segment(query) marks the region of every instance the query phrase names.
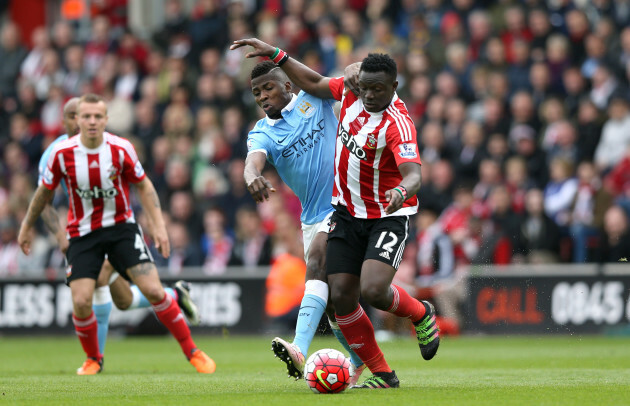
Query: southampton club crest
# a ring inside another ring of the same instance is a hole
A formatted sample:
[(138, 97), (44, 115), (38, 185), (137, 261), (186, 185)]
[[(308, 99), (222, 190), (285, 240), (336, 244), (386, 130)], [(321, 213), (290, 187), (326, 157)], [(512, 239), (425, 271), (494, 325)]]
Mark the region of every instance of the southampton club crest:
[(113, 182), (117, 179), (118, 175), (118, 169), (114, 166), (112, 166), (108, 171), (108, 178)]
[(366, 145), (365, 143), (366, 148), (371, 149), (375, 149), (377, 145), (377, 138), (375, 134), (371, 133), (370, 132), (367, 136)]
[(330, 234), (334, 230), (336, 226), (336, 222), (329, 222), (329, 232)]

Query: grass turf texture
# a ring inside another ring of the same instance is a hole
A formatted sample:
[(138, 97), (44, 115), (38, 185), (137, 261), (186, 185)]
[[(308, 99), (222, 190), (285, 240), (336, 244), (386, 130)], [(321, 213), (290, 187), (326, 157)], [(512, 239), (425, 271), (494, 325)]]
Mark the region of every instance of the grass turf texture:
[[(435, 359), (427, 362), (422, 359), (416, 343), (410, 338), (381, 344), (391, 366), (396, 370), (401, 383), (400, 389), (382, 390), (348, 390), (341, 394), (314, 395), (303, 382), (287, 378), (285, 365), (274, 358), (270, 348), (270, 337), (198, 337), (196, 341), (217, 363), (217, 372), (212, 375), (197, 374), (170, 337), (109, 339), (104, 372), (96, 376), (81, 377), (74, 374), (84, 359), (78, 340), (74, 337), (50, 338), (0, 337), (0, 405), (20, 404), (31, 405), (225, 405), (391, 405), (626, 405), (630, 403), (630, 339), (622, 337), (477, 337), (445, 338)], [(342, 350), (335, 339), (317, 337), (310, 350), (330, 347)]]

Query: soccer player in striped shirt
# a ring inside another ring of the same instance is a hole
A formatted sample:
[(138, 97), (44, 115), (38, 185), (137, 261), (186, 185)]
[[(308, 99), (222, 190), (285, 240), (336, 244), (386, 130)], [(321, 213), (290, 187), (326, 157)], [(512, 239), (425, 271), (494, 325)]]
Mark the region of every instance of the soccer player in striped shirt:
[[(93, 309), (97, 320), (98, 330), (99, 351), (104, 355), (113, 300), (117, 308), (121, 310), (130, 310), (138, 308), (146, 308), (152, 306), (136, 285), (130, 285), (114, 270), (109, 261), (105, 260), (98, 278), (93, 299)], [(38, 187), (42, 182), (42, 178), (51, 153), (57, 144), (78, 133), (77, 114), (78, 97), (73, 97), (64, 104), (63, 111), (63, 123), (66, 133), (56, 138), (46, 149), (41, 156), (38, 167), (39, 176)], [(197, 325), (199, 321), (198, 310), (190, 297), (188, 284), (184, 281), (178, 281), (173, 288), (165, 287), (165, 292), (176, 300), (192, 325)], [(65, 231), (60, 225), (58, 213), (51, 203), (48, 203), (42, 212), (42, 219), (49, 230), (55, 237), (59, 245), (60, 250), (65, 254), (68, 247), (68, 241)], [(61, 181), (62, 187), (67, 192), (65, 182)]]
[(80, 98), (78, 105), (79, 134), (57, 144), (51, 154), (42, 178), (42, 183), (37, 189), (22, 224), (17, 240), (26, 256), (30, 253), (31, 230), (42, 211), (52, 198), (55, 189), (61, 181), (65, 181), (70, 207), (67, 230), (70, 240), (66, 256), (69, 264), (66, 271), (66, 278), (72, 294), (75, 331), (88, 358), (76, 373), (80, 375), (93, 375), (102, 371), (103, 357), (99, 349), (96, 318), (92, 308), (92, 300), (97, 278), (106, 255), (115, 269), (124, 270), (121, 276), (135, 283), (150, 302), (158, 318), (177, 340), (190, 363), (201, 373), (213, 373), (216, 367), (214, 361), (196, 347), (177, 302), (165, 293), (152, 258), (131, 208), (129, 192), (130, 182), (136, 185), (142, 206), (152, 221), (153, 239), (159, 252), (166, 258), (170, 252), (170, 246), (158, 198), (152, 183), (147, 177), (134, 149), (129, 141), (104, 131), (107, 123), (107, 105), (99, 95), (89, 94)]
[[(252, 92), (257, 103), (265, 111), (266, 117), (258, 121), (248, 136), (248, 153), (244, 173), (244, 177), (249, 191), (257, 202), (263, 202), (275, 188), (261, 173), (267, 160), (274, 165), (283, 181), (297, 194), (302, 206), (301, 220), (304, 244), (304, 257), (307, 264), (305, 290), (298, 315), (294, 340), (290, 343), (279, 337), (272, 339), (272, 349), (279, 358), (286, 363), (289, 375), (298, 378), (302, 377), (306, 357), (320, 320), (326, 308), (329, 290), (326, 280), (325, 257), (328, 223), (333, 211), (330, 201), (333, 186), (334, 142), (338, 122), (333, 110), (334, 100), (318, 98), (302, 91), (296, 96), (292, 91), (292, 85), (284, 72), (273, 61), (265, 61), (255, 66), (251, 74)], [(363, 362), (350, 348), (336, 323), (332, 321), (331, 326), (335, 335), (350, 354), (353, 368), (352, 379), (355, 383), (364, 368)]]
[(257, 39), (236, 40), (232, 47), (248, 45), (254, 48), (246, 57), (276, 57), (281, 63), (281, 67), (291, 80), (305, 92), (324, 99), (333, 98), (342, 102), (336, 144), (334, 186), (332, 202), (335, 208), (330, 224), (326, 257), (331, 299), (335, 309), (337, 322), (349, 344), (374, 375), (355, 388), (390, 388), (399, 386), (398, 378), (386, 361), (375, 339), (373, 326), (359, 303), (359, 296), (374, 307), (411, 320), (415, 327), (421, 353), (424, 359), (431, 360), (439, 347), (439, 337), (434, 308), (429, 302), (419, 301), (391, 283), (401, 260), (408, 231), (409, 216), (417, 213), (418, 201), (416, 196), (421, 184), (420, 162), (415, 127), (403, 102), (397, 96), (397, 67), (393, 58), (383, 54), (371, 54), (362, 61), (358, 79), (359, 95), (345, 91), (343, 78), (326, 78), (290, 57), (283, 51)]

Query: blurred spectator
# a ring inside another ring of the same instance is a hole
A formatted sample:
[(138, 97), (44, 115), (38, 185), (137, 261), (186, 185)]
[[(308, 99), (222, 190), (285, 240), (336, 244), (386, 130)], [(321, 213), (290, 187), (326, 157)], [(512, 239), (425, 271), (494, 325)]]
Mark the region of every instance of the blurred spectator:
[(518, 40), (529, 42), (534, 38), (526, 23), (526, 16), (524, 11), (520, 6), (512, 5), (505, 9), (504, 17), (506, 28), (501, 35), (501, 39), (506, 49), (506, 58), (507, 62), (512, 63), (514, 60), (514, 56), (512, 51), (514, 42)]
[(606, 263), (617, 262), (624, 259), (627, 260), (630, 255), (630, 232), (628, 224), (628, 216), (625, 210), (618, 206), (612, 206), (605, 212), (604, 223), (604, 236), (597, 255), (598, 262)]
[(168, 208), (172, 218), (172, 220), (183, 224), (187, 229), (191, 239), (194, 241), (198, 241), (203, 232), (203, 222), (201, 217), (196, 210), (194, 198), (191, 192), (183, 190), (176, 191), (170, 196)]
[(90, 79), (84, 63), (84, 53), (83, 48), (77, 44), (75, 45), (68, 46), (63, 54), (63, 59), (64, 65), (67, 71), (63, 80), (63, 88), (67, 95), (72, 96), (80, 96), (83, 87)]
[(163, 258), (157, 252), (153, 257), (155, 258), (157, 265), (167, 269), (170, 275), (177, 275), (181, 273), (184, 267), (197, 267), (203, 265), (203, 258), (200, 246), (194, 243), (197, 239), (192, 239), (188, 228), (185, 224), (175, 220), (169, 223), (168, 228), (169, 240), (171, 244), (171, 250), (169, 258)]
[(560, 233), (558, 227), (555, 222), (546, 215), (544, 211), (544, 199), (543, 192), (538, 189), (532, 189), (527, 192), (525, 206), (525, 214), (520, 225), (520, 233), (517, 245), (515, 251), (515, 261), (519, 262), (540, 263), (553, 263), (558, 261), (558, 257)]
[(64, 20), (60, 20), (55, 22), (52, 29), (51, 40), (52, 46), (62, 59), (68, 47), (72, 45), (75, 37), (75, 33), (73, 27), (69, 21)]
[(21, 113), (16, 113), (11, 117), (10, 130), (10, 136), (11, 140), (17, 143), (26, 154), (29, 168), (35, 168), (41, 155), (42, 147), (42, 138), (41, 134), (33, 132), (25, 115)]
[(602, 186), (601, 181), (597, 175), (596, 169), (592, 162), (583, 161), (577, 168), (578, 188), (571, 206), (570, 234), (573, 241), (573, 262), (578, 263), (588, 262), (593, 257), (588, 253), (595, 244), (592, 240), (599, 237), (599, 230), (603, 229), (603, 224), (604, 214), (612, 202), (612, 197)]
[[(495, 264), (510, 264), (514, 249), (519, 244), (520, 225), (522, 220), (520, 215), (514, 211), (510, 192), (508, 188), (503, 186), (498, 186), (492, 190), (488, 203), (490, 210), (490, 220), (483, 230), (485, 237), (481, 245), (480, 251), (488, 251), (492, 256), (488, 258)], [(481, 257), (478, 253), (477, 260)]]
[(566, 95), (564, 98), (564, 103), (567, 114), (572, 117), (576, 115), (580, 103), (586, 94), (587, 86), (586, 80), (582, 75), (577, 67), (569, 67), (562, 72), (562, 83), (564, 91)]
[(535, 134), (541, 129), (540, 121), (536, 114), (536, 107), (532, 95), (526, 91), (517, 91), (512, 97), (510, 103), (510, 110), (512, 117), (511, 127), (519, 125), (527, 125), (533, 129)]
[(548, 139), (551, 144), (548, 149), (547, 159), (551, 161), (556, 158), (561, 158), (568, 161), (574, 165), (577, 163), (578, 155), (578, 148), (576, 143), (577, 139), (577, 132), (573, 124), (566, 120), (561, 120), (551, 125), (546, 134), (549, 138)]
[(572, 57), (572, 63), (579, 63), (584, 60), (586, 52), (585, 51), (585, 39), (588, 34), (590, 29), (588, 20), (583, 11), (576, 9), (572, 9), (567, 12), (565, 16), (565, 21), (569, 39), (571, 43)]
[(570, 209), (578, 188), (578, 181), (574, 176), (574, 170), (573, 165), (570, 161), (560, 158), (555, 158), (550, 163), (550, 180), (544, 190), (544, 202), (545, 212), (561, 229), (566, 229), (570, 220)]
[(3, 24), (0, 33), (0, 59), (2, 62), (0, 69), (0, 93), (6, 98), (15, 98), (16, 94), (16, 84), (18, 76), (20, 72), (20, 68), (27, 55), (27, 50), (22, 46), (18, 26), (9, 21)]
[(424, 162), (428, 162), (433, 163), (441, 159), (450, 160), (451, 158), (451, 153), (445, 143), (442, 126), (437, 122), (432, 121), (425, 124), (421, 131), (422, 135), (421, 140), (420, 153)]
[(85, 45), (85, 66), (89, 76), (94, 76), (101, 67), (106, 54), (113, 50), (114, 45), (110, 35), (110, 23), (106, 16), (97, 16), (92, 20), (91, 29), (91, 34), (89, 39)]
[(23, 61), (20, 69), (21, 77), (32, 82), (39, 80), (43, 71), (44, 61), (44, 55), (47, 50), (50, 49), (50, 39), (45, 27), (41, 26), (34, 29), (31, 36), (32, 47)]
[(519, 155), (524, 158), (527, 164), (527, 171), (528, 175), (535, 183), (537, 187), (543, 187), (547, 184), (548, 176), (547, 161), (545, 152), (537, 145), (535, 138), (535, 132), (531, 127), (524, 125), (513, 127), (509, 136), (511, 141), (515, 143), (515, 152)]
[(18, 256), (19, 258), (20, 249), (17, 243), (17, 221), (9, 216), (0, 218), (0, 276), (4, 277), (17, 276), (19, 271)]
[(303, 259), (292, 255), (288, 253), (283, 253), (272, 263), (265, 285), (266, 289), (265, 302), (265, 313), (269, 319), (269, 329), (275, 332), (282, 332), (294, 330), (297, 319), (298, 312), (303, 295), (305, 282), (306, 270), (306, 265)]
[(531, 53), (533, 61), (540, 61), (544, 60), (545, 56), (548, 38), (552, 33), (552, 27), (549, 16), (549, 13), (545, 10), (541, 8), (534, 8), (529, 11), (528, 20), (528, 27), (532, 33), (531, 46)]
[(183, 7), (182, 0), (167, 0), (164, 8), (165, 16), (164, 26), (153, 35), (154, 42), (160, 47), (163, 52), (180, 57), (186, 56), (190, 49), (190, 39), (188, 33), (190, 21)]
[(444, 231), (450, 238), (454, 246), (456, 267), (470, 264), (471, 260), (476, 256), (479, 246), (479, 242), (470, 227), (471, 220), (475, 215), (474, 211), (475, 201), (471, 185), (464, 183), (460, 183), (455, 188), (453, 195), (453, 203), (444, 210), (439, 217), (439, 222)]
[(427, 209), (436, 212), (438, 215), (452, 203), (452, 197), (454, 177), (454, 173), (452, 165), (449, 161), (441, 160), (432, 164), (428, 163), (423, 163), (422, 170), (423, 183), (421, 188), (419, 201), (420, 211)]
[(599, 142), (595, 151), (594, 160), (599, 169), (604, 171), (608, 171), (622, 159), (626, 149), (630, 144), (630, 103), (627, 95), (620, 92), (615, 92), (611, 97), (608, 106), (608, 112), (609, 118), (604, 125)]
[(208, 208), (204, 213), (203, 219), (204, 233), (201, 238), (201, 246), (204, 257), (203, 268), (205, 274), (212, 275), (224, 273), (231, 255), (234, 239), (229, 233), (226, 227), (226, 221), (224, 212), (219, 206)]
[(478, 180), (479, 170), (479, 166), (482, 160), (484, 154), (483, 145), (484, 140), (483, 131), (481, 125), (474, 121), (467, 121), (463, 127), (462, 136), (462, 145), (458, 155), (458, 159), (454, 160), (456, 177), (471, 182)]
[(228, 31), (224, 11), (220, 9), (218, 1), (212, 0), (197, 0), (192, 13), (192, 18), (189, 27), (189, 31), (191, 42), (191, 46), (190, 61), (197, 64), (202, 50), (206, 48), (223, 48), (226, 44)]
[(610, 97), (617, 88), (618, 86), (618, 80), (606, 65), (598, 65), (595, 69), (591, 81), (592, 87), (591, 85), (590, 97), (593, 102), (599, 109), (603, 110), (608, 106)]
[(587, 98), (583, 98), (579, 103), (577, 113), (577, 117), (578, 139), (576, 143), (578, 152), (577, 162), (586, 161), (593, 161), (596, 148), (599, 143), (602, 131), (602, 122), (600, 113), (595, 104)]
[(245, 160), (241, 158), (232, 161), (229, 165), (227, 170), (228, 174), (229, 188), (227, 192), (218, 198), (217, 202), (225, 210), (228, 227), (235, 228), (236, 224), (237, 210), (242, 206), (252, 204), (253, 200), (246, 187), (243, 176)]
[(243, 266), (249, 268), (264, 265), (269, 265), (271, 262), (272, 250), (272, 240), (265, 232), (262, 226), (261, 218), (255, 207), (247, 205), (239, 208), (236, 213), (236, 218), (235, 239), (228, 266)]
[(418, 291), (417, 295), (423, 299), (431, 299), (435, 301), (438, 313), (442, 319), (442, 322), (446, 321), (453, 324), (456, 328), (452, 333), (457, 333), (463, 322), (461, 307), (466, 295), (465, 272), (461, 269), (456, 269), (454, 247), (450, 238), (444, 233), (435, 213), (428, 209), (417, 214), (415, 223), (418, 233), (415, 241), (416, 251), (416, 263), (417, 275), (415, 284)]

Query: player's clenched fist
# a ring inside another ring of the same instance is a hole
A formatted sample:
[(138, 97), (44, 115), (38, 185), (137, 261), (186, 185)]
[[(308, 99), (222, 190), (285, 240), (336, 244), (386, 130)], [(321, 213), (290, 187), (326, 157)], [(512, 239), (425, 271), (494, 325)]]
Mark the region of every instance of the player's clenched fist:
[(248, 190), (256, 202), (259, 203), (269, 199), (269, 191), (275, 192), (276, 190), (267, 179), (262, 176), (258, 176), (249, 183), (247, 185)]

